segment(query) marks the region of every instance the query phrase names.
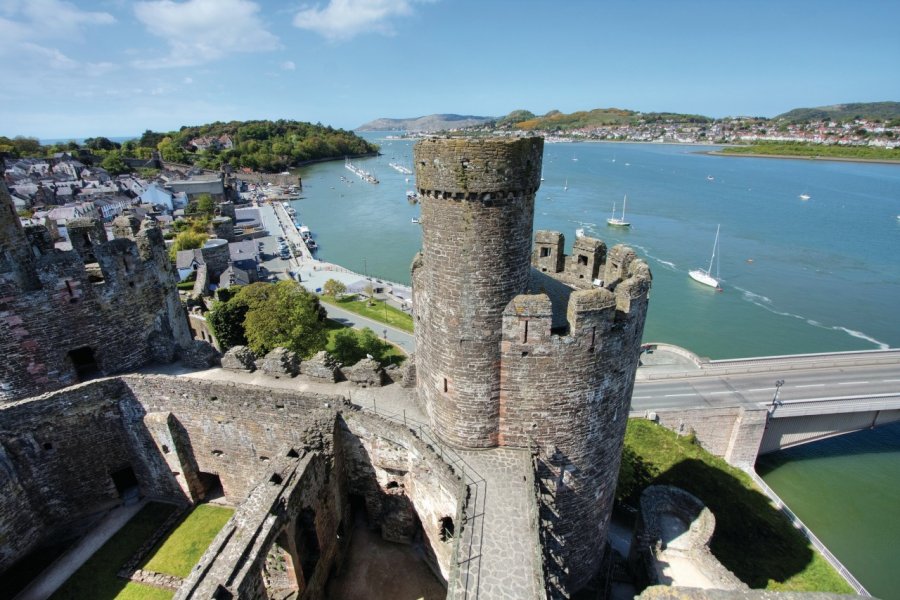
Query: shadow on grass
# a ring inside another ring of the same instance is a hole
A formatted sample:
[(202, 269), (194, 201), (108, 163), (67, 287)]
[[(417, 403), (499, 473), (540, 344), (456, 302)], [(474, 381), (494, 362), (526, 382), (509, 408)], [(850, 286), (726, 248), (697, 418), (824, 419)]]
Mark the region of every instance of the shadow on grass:
[(675, 485), (697, 496), (715, 514), (716, 526), (709, 548), (722, 564), (752, 588), (765, 588), (770, 580), (782, 583), (805, 570), (813, 560), (813, 553), (805, 537), (788, 522), (784, 515), (775, 509), (764, 494), (746, 487), (745, 483), (730, 473), (713, 467), (698, 459), (686, 458), (652, 479), (651, 484)]

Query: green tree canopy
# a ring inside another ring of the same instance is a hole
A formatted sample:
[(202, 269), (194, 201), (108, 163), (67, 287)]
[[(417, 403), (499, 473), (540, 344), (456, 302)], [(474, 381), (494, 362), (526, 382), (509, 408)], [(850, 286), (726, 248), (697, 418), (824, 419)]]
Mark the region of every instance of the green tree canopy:
[(392, 346), (379, 339), (376, 333), (368, 328), (357, 330), (345, 327), (334, 334), (332, 343), (333, 349), (331, 353), (345, 365), (352, 365), (369, 355), (383, 364), (388, 361), (388, 352)]
[(264, 284), (268, 289), (263, 293), (249, 291), (260, 283), (244, 287), (232, 301), (248, 301), (249, 309), (244, 320), (244, 331), (250, 348), (258, 355), (263, 355), (279, 346), (292, 350), (304, 357), (309, 357), (325, 347), (327, 342), (326, 321), (327, 315), (315, 294), (311, 293), (294, 281), (288, 280), (273, 284)]
[(187, 230), (178, 234), (175, 238), (170, 251), (173, 261), (178, 251), (201, 248), (206, 241), (208, 237), (205, 233), (199, 233), (192, 230)]
[(127, 166), (119, 152), (114, 150), (115, 151), (110, 151), (101, 163), (101, 166), (111, 174), (117, 175), (131, 171), (128, 166)]
[(331, 278), (326, 281), (323, 286), (324, 295), (334, 298), (346, 292), (346, 285), (335, 279)]

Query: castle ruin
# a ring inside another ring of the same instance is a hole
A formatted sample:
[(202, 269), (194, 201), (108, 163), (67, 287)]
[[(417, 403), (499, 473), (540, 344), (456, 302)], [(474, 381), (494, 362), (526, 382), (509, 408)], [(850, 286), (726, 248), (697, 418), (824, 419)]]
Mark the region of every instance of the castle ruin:
[[(424, 244), (412, 267), (417, 353), (401, 388), (390, 385), (412, 411), (417, 404), (428, 421), (426, 429), (387, 419), (350, 402), (352, 382), (316, 383), (306, 375), (276, 379), (249, 373), (201, 376), (125, 375), (78, 383), (87, 362), (76, 350), (90, 348), (91, 366), (102, 374), (131, 370), (152, 360), (171, 360), (187, 332), (159, 231), (150, 225), (118, 220), (119, 239), (108, 240), (95, 223), (73, 228), (73, 252), (55, 251), (38, 229), (22, 231), (13, 213), (0, 219), (3, 351), (11, 357), (3, 367), (0, 394), (0, 572), (103, 509), (120, 503), (128, 490), (185, 505), (199, 502), (217, 487), (238, 510), (176, 592), (175, 598), (320, 598), (331, 576), (344, 567), (351, 530), (351, 506), (360, 506), (385, 539), (400, 542), (421, 540), (426, 563), (448, 587), (448, 598), (470, 598), (471, 549), (477, 496), (470, 474), (448, 456), (448, 450), (514, 453), (528, 469), (512, 475), (535, 491), (522, 501), (535, 516), (525, 552), (538, 556), (535, 597), (569, 597), (595, 577), (603, 556), (651, 280), (649, 269), (629, 248), (580, 237), (567, 258), (561, 232), (538, 232), (532, 245), (535, 194), (540, 182), (543, 141), (530, 139), (433, 139), (416, 144), (415, 159)], [(480, 597), (518, 597), (484, 571)], [(351, 397), (374, 401), (380, 389), (355, 387)]]

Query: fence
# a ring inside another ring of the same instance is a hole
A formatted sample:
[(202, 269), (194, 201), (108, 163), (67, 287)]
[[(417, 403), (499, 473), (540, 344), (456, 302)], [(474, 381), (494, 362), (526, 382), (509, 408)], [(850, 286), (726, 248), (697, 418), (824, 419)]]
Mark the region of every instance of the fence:
[(871, 595), (864, 587), (839, 560), (791, 510), (751, 467), (744, 470), (772, 501), (775, 505), (808, 540), (812, 545), (847, 582), (861, 596), (871, 597)]

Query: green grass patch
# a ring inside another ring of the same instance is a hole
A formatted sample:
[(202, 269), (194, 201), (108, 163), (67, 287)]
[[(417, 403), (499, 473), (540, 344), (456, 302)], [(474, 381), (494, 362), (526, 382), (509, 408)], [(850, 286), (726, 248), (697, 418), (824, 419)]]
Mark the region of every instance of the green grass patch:
[(773, 507), (766, 496), (756, 488), (747, 474), (705, 451), (692, 435), (682, 437), (652, 422), (633, 418), (628, 424), (617, 493), (621, 501), (636, 507), (640, 493), (646, 486), (658, 484), (677, 486), (697, 496), (715, 515), (717, 525), (709, 547), (720, 562), (751, 587), (783, 591), (814, 591), (853, 594), (853, 590), (809, 544), (805, 537), (791, 525), (787, 518)]
[(322, 302), (341, 308), (349, 312), (363, 316), (377, 322), (386, 324), (409, 333), (413, 333), (413, 320), (410, 314), (397, 309), (380, 300), (372, 300), (370, 305), (368, 301), (358, 300), (354, 294), (340, 299), (336, 299), (323, 295), (318, 296)]
[(148, 503), (89, 559), (59, 590), (51, 596), (51, 600), (170, 600), (173, 596), (173, 592), (131, 582), (118, 578), (116, 574), (126, 561), (133, 556), (144, 542), (160, 527), (168, 516), (175, 510), (175, 506), (159, 503)]
[(212, 541), (234, 512), (231, 508), (206, 504), (202, 504), (195, 507), (163, 541), (161, 545), (152, 554), (141, 568), (184, 578), (190, 574), (191, 570), (209, 546)]
[(900, 161), (900, 151), (884, 148), (864, 146), (847, 146), (795, 143), (771, 143), (762, 142), (744, 146), (731, 146), (723, 148), (721, 152), (727, 154), (752, 154), (778, 156), (816, 158), (842, 158), (872, 160), (889, 160)]

